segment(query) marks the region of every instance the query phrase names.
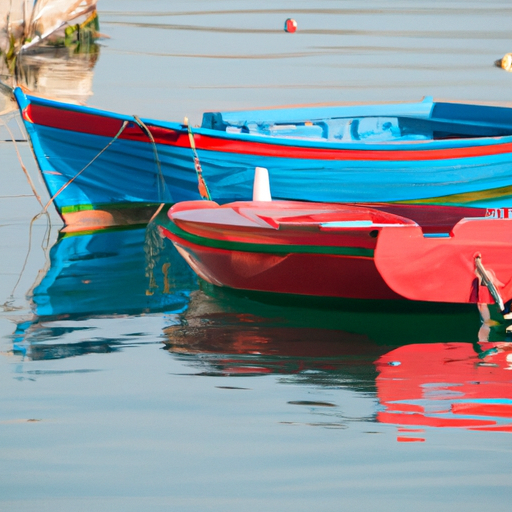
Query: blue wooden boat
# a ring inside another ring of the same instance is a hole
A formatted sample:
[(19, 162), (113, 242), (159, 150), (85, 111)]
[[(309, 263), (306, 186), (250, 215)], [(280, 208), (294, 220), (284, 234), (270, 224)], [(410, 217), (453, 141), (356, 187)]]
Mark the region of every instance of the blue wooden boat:
[(124, 223), (127, 212), (139, 212), (141, 218), (151, 214), (157, 205), (199, 198), (195, 163), (199, 163), (213, 200), (222, 203), (251, 199), (255, 166), (268, 168), (273, 198), (322, 202), (401, 202), (498, 208), (512, 205), (512, 108), (440, 102), (427, 98), (419, 103), (352, 106), (333, 106), (288, 108), (225, 113), (209, 112), (204, 114), (201, 127), (190, 129), (185, 124), (147, 119), (58, 102), (29, 95), (18, 87), (14, 92), (42, 175), (54, 204), (66, 224), (81, 222), (102, 225)]

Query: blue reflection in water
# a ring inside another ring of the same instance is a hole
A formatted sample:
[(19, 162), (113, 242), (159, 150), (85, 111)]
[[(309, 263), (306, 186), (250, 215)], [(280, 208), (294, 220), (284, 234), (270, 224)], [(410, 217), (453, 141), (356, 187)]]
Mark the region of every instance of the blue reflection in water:
[[(39, 281), (34, 285), (31, 299), (34, 316), (31, 320), (19, 323), (14, 336), (14, 351), (28, 355), (31, 359), (48, 359), (114, 351), (127, 341), (121, 339), (92, 338), (84, 332), (84, 340), (72, 343), (65, 343), (70, 334), (91, 329), (86, 320), (91, 319), (146, 315), (159, 312), (181, 313), (187, 306), (190, 291), (196, 288), (196, 278), (173, 248), (164, 246), (164, 242), (153, 229), (138, 228), (97, 231), (92, 233), (62, 236), (50, 250), (50, 266)], [(137, 342), (137, 333), (132, 333), (131, 342)]]

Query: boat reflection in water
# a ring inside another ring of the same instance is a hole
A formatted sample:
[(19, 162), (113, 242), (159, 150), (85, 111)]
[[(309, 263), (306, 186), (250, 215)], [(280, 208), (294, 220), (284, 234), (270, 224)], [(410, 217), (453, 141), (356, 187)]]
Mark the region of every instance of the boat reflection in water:
[[(18, 108), (9, 88), (19, 85), (29, 89), (32, 94), (53, 98), (76, 104), (85, 104), (92, 94), (94, 69), (100, 53), (100, 46), (96, 41), (101, 37), (96, 9), (96, 0), (86, 0), (79, 2), (72, 0), (64, 0), (52, 1), (40, 0), (29, 5), (21, 1), (0, 0), (0, 78), (6, 86), (0, 87), (0, 140), (23, 140), (27, 137), (19, 119)], [(42, 34), (46, 35), (42, 38), (38, 36)]]
[[(91, 43), (85, 50), (78, 53), (71, 52), (69, 48), (44, 48), (37, 52), (28, 53), (18, 58), (17, 71), (17, 83), (29, 88), (34, 94), (43, 96), (56, 97), (69, 102), (79, 104), (85, 104), (93, 93), (92, 88), (93, 84), (94, 68), (99, 56), (99, 48), (98, 44)], [(26, 140), (26, 135), (20, 119), (16, 103), (7, 87), (0, 87), (0, 140)], [(0, 58), (0, 78), (12, 86), (14, 82), (14, 77), (10, 72), (5, 61)]]
[(85, 104), (93, 93), (92, 89), (93, 83), (94, 69), (100, 54), (100, 46), (95, 43), (91, 43), (77, 51), (72, 51), (68, 48), (46, 48), (36, 53), (28, 53), (19, 58), (18, 81), (33, 92), (41, 96), (58, 98), (72, 103)]
[[(396, 426), (398, 441), (423, 441), (425, 427), (452, 427), (512, 431), (512, 371), (512, 342), (508, 342), (504, 323), (489, 321), (483, 326), (477, 308), (463, 306), (415, 305), (409, 310), (382, 310), (383, 305), (369, 305), (345, 302), (344, 309), (333, 310), (298, 307), (285, 308), (257, 302), (206, 286), (212, 297), (200, 291), (193, 292), (189, 306), (182, 314), (182, 322), (166, 328), (167, 348), (172, 354), (194, 369), (194, 375), (213, 376), (254, 376), (277, 373), (280, 383), (305, 385), (310, 389), (348, 390), (378, 399), (372, 416), (358, 419)], [(337, 407), (323, 407), (320, 415), (331, 420), (314, 424), (342, 428), (349, 421)], [(334, 404), (301, 402), (314, 408)]]
[[(436, 343), (425, 345), (414, 344), (400, 347), (380, 357), (375, 364), (379, 375), (376, 380), (378, 399), (384, 408), (377, 415), (377, 421), (403, 426), (402, 433), (413, 434), (419, 432), (413, 427), (452, 427), (476, 430), (491, 430), (512, 432), (512, 354), (512, 342), (479, 342), (476, 346), (466, 343)], [(399, 441), (424, 440), (421, 436), (399, 436)]]
[[(33, 94), (60, 99), (74, 104), (85, 104), (93, 93), (92, 89), (93, 83), (94, 69), (100, 54), (100, 46), (92, 42), (80, 47), (79, 51), (64, 47), (49, 47), (41, 48), (37, 51), (24, 54), (17, 58), (16, 73), (11, 71), (7, 62), (0, 58), (0, 76), (5, 83), (12, 87), (15, 83), (29, 89)], [(18, 114), (17, 104), (8, 94), (4, 93), (1, 98), (0, 113), (5, 114), (11, 111)]]
[(112, 319), (139, 317), (163, 312), (172, 313), (182, 312), (186, 308), (190, 291), (196, 288), (196, 278), (171, 246), (163, 250), (162, 241), (153, 229), (140, 228), (97, 231), (87, 234), (63, 235), (51, 249), (49, 267), (35, 284), (31, 296), (33, 317), (26, 321), (19, 323), (14, 338), (14, 351), (23, 354), (32, 359), (47, 359), (69, 357), (95, 352), (111, 352), (129, 343), (135, 344), (144, 340), (136, 333), (126, 337), (124, 332), (116, 332), (116, 324)]
[(34, 360), (65, 358), (93, 353), (105, 353), (144, 343), (161, 343), (163, 329), (165, 349), (195, 376), (227, 377), (232, 388), (230, 377), (249, 378), (259, 376), (274, 377), (279, 384), (302, 390), (312, 397), (329, 389), (329, 396), (349, 392), (361, 398), (357, 403), (370, 405), (366, 412), (349, 413), (334, 403), (311, 400), (289, 401), (294, 405), (303, 405), (319, 420), (308, 424), (334, 428), (345, 428), (351, 422), (373, 423), (396, 428), (398, 441), (423, 441), (430, 427), (453, 427), (474, 430), (512, 431), (512, 343), (508, 340), (505, 321), (482, 323), (478, 309), (471, 305), (444, 305), (401, 302), (399, 306), (380, 302), (343, 300), (323, 304), (307, 300), (284, 305), (264, 295), (239, 293), (216, 288), (203, 282), (198, 290), (196, 277), (175, 250), (161, 239), (153, 226), (116, 229), (77, 234), (63, 233), (50, 252), (49, 264), (31, 290), (33, 316), (17, 326), (13, 346), (14, 352)]

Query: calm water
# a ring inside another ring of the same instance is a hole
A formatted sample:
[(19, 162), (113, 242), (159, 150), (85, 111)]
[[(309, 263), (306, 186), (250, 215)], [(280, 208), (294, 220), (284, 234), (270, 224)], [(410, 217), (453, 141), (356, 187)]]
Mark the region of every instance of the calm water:
[[(512, 412), (512, 341), (505, 322), (491, 309), (492, 320), (483, 325), (474, 307), (403, 306), (356, 302), (278, 304), (260, 296), (229, 293), (200, 283), (174, 250), (156, 237), (153, 227), (67, 236), (59, 232), (61, 225), (57, 216), (33, 218), (41, 209), (28, 184), (12, 143), (0, 142), (1, 181), (0, 198), (0, 509), (22, 511), (258, 510), (509, 511), (511, 498)], [(47, 93), (130, 114), (177, 120), (187, 116), (198, 124), (203, 110), (249, 108), (281, 104), (413, 100), (429, 95), (440, 98), (494, 102), (510, 102), (512, 75), (493, 66), (493, 61), (512, 51), (510, 2), (420, 1), (297, 1), (162, 1), (98, 0), (101, 31), (109, 36), (93, 55), (72, 57), (55, 54), (24, 61), (27, 81)], [(47, 198), (26, 142), (16, 147), (43, 201)], [(281, 29), (287, 16), (297, 19), (298, 32), (288, 35)]]

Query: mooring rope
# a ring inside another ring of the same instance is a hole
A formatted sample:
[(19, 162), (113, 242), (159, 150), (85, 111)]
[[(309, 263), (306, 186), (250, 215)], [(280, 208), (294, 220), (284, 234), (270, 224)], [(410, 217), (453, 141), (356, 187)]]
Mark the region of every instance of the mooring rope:
[(20, 153), (15, 139), (13, 134), (7, 123), (0, 117), (0, 120), (7, 130), (8, 131), (12, 141), (20, 164), (34, 195), (43, 208), (43, 204), (41, 198), (37, 192), (33, 182), (24, 164)]
[[(158, 191), (159, 199), (163, 201), (166, 186), (159, 159), (155, 140), (150, 131), (142, 120), (136, 115), (132, 116), (136, 123), (151, 141), (156, 164), (158, 170), (159, 180)], [(125, 129), (129, 122), (130, 121), (125, 120), (117, 134), (114, 137), (97, 155), (72, 178), (67, 182), (53, 195), (44, 208), (45, 212), (54, 201), (59, 194), (64, 190), (76, 179), (117, 140)], [(161, 204), (158, 211), (160, 211), (164, 204)]]
[(43, 209), (43, 211), (45, 214), (48, 208), (60, 194), (92, 164), (98, 157), (102, 154), (117, 140), (124, 130), (128, 124), (128, 120), (125, 120), (117, 134), (114, 137), (94, 158), (73, 177), (64, 184), (50, 199)]
[[(136, 115), (132, 115), (137, 124), (149, 138), (152, 144), (153, 151), (159, 175), (160, 183), (158, 190), (159, 194), (159, 199), (163, 202), (166, 185), (162, 171), (155, 140), (151, 132), (144, 122)], [(163, 205), (159, 208), (161, 209)]]
[[(29, 239), (27, 253), (21, 270), (19, 276), (11, 293), (11, 298), (13, 298), (16, 290), (21, 280), (26, 268), (31, 251), (32, 247), (32, 235), (33, 225), (36, 220), (42, 215), (42, 211), (40, 213), (34, 216), (31, 220), (29, 226)], [(47, 247), (45, 248), (42, 244), (42, 248), (45, 255), (45, 262), (48, 263)], [(51, 222), (48, 216), (47, 231), (48, 233), (51, 228)]]
[[(8, 302), (14, 302), (14, 295), (25, 271), (32, 248), (32, 234), (34, 222), (44, 213), (47, 215), (47, 226), (46, 247), (44, 247), (44, 240), (42, 246), (46, 262), (48, 262), (48, 254), (49, 234), (51, 230), (51, 219), (47, 212), (43, 210), (37, 214), (30, 220), (29, 231), (28, 248), (21, 271), (8, 299), (2, 306), (3, 309), (9, 308)], [(19, 162), (28, 182), (33, 194), (43, 209), (43, 202), (36, 189), (32, 179), (23, 161), (15, 138), (8, 124), (0, 117), (0, 120), (7, 130), (13, 143), (17, 156)]]

